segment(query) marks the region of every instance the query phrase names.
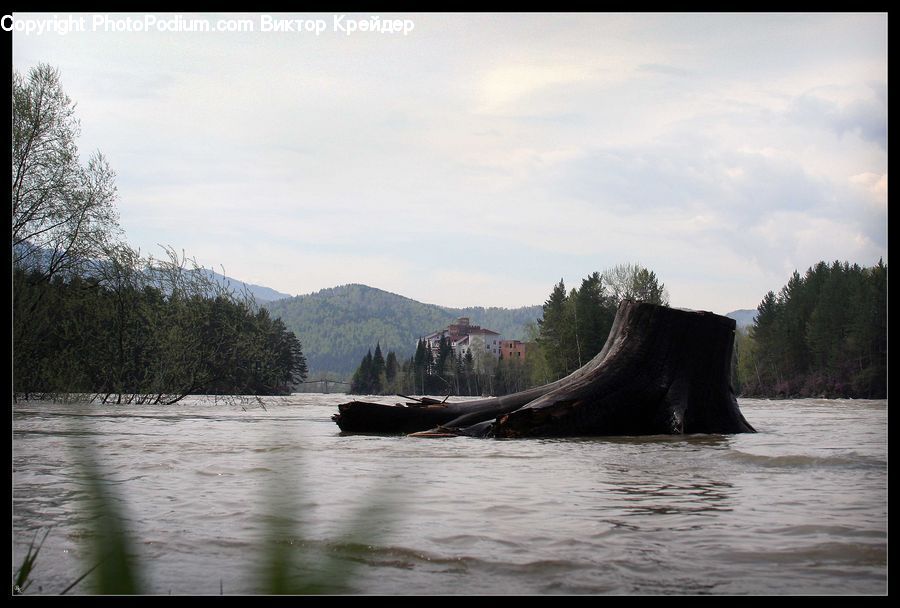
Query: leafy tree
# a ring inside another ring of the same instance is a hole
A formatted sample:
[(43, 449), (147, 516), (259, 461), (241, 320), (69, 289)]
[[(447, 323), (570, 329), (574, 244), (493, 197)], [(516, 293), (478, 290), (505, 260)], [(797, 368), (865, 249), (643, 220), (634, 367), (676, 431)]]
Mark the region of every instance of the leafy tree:
[(462, 359), (466, 384), (466, 395), (475, 395), (480, 394), (480, 391), (477, 380), (477, 376), (475, 373), (475, 362), (471, 350), (467, 350)]
[(627, 263), (614, 266), (604, 271), (602, 276), (610, 295), (617, 308), (621, 301), (626, 299), (647, 302), (664, 306), (668, 306), (668, 295), (664, 285), (659, 283), (655, 273), (637, 264), (631, 263)]
[(75, 116), (75, 105), (62, 89), (58, 71), (47, 64), (38, 64), (24, 77), (14, 71), (12, 82), (12, 240), (14, 265), (32, 270), (30, 277), (46, 281), (61, 272), (71, 274), (80, 270), (85, 261), (97, 257), (119, 237), (118, 217), (114, 204), (116, 196), (115, 176), (105, 159), (99, 152), (90, 157), (85, 165), (80, 161), (76, 141), (80, 131), (79, 121)]
[(192, 261), (167, 248), (167, 260), (145, 259), (121, 240), (115, 205), (115, 175), (99, 152), (82, 164), (76, 144), (79, 128), (72, 101), (62, 89), (58, 71), (43, 63), (30, 70), (25, 78), (14, 72), (12, 85), (12, 157), (13, 347), (14, 397), (61, 396), (79, 392), (107, 403), (173, 403), (189, 394), (283, 394), (308, 374), (299, 339), (258, 307), (248, 294), (235, 294)]
[(528, 358), (534, 358), (530, 368), (546, 380), (559, 378), (582, 366), (601, 351), (612, 326), (618, 305), (625, 297), (667, 306), (668, 300), (664, 287), (653, 272), (634, 264), (621, 264), (602, 273), (594, 272), (583, 279), (580, 287), (567, 293), (562, 279), (554, 288), (543, 307), (543, 318), (538, 320), (538, 332), (536, 347)]
[(23, 330), (16, 314), (14, 324), (22, 338), (13, 349), (14, 390), (18, 398), (43, 397), (79, 393), (103, 402), (126, 403), (174, 403), (189, 394), (285, 394), (308, 373), (300, 342), (279, 320), (271, 318), (267, 311), (253, 308), (252, 303), (223, 292), (212, 298), (201, 295), (208, 286), (194, 285), (192, 293), (178, 290), (164, 291), (141, 280), (147, 273), (137, 271), (125, 253), (100, 277), (55, 277), (49, 282), (36, 279), (20, 267), (14, 270), (14, 292), (35, 294), (27, 298), (39, 303), (31, 323)]

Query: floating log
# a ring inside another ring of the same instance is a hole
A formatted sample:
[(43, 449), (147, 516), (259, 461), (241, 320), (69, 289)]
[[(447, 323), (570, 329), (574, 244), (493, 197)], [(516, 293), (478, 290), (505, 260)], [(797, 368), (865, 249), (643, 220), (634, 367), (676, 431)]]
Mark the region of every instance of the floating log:
[(682, 310), (625, 300), (620, 305), (603, 350), (579, 370), (556, 382), (507, 396), (456, 403), (408, 407), (356, 401), (340, 405), (333, 419), (344, 432), (411, 433), (421, 436), (467, 435), (498, 438), (713, 433), (756, 432), (741, 414), (730, 382), (735, 320), (708, 312)]

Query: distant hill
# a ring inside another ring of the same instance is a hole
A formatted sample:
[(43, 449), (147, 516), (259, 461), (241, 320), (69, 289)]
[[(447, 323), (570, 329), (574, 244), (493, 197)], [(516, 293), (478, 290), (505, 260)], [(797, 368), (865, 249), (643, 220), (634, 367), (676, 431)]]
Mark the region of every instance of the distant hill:
[[(243, 286), (253, 295), (257, 303), (261, 304), (275, 300), (292, 297), (291, 294), (279, 292), (269, 287), (246, 283), (238, 279), (226, 276), (207, 268), (200, 268), (196, 271), (212, 278), (217, 284), (229, 287), (236, 292), (240, 292)], [(46, 267), (49, 261), (51, 252), (43, 248), (34, 246), (26, 242), (18, 245), (13, 248), (14, 255), (18, 256), (23, 255), (30, 249), (32, 258), (28, 265), (40, 268)], [(107, 263), (95, 259), (91, 264), (96, 268), (104, 268)], [(188, 267), (187, 272), (196, 272)], [(88, 269), (88, 275), (93, 273)]]
[(240, 291), (242, 286), (246, 286), (247, 290), (253, 295), (257, 303), (262, 304), (272, 301), (292, 297), (290, 294), (279, 292), (269, 287), (245, 283), (242, 281), (226, 276), (205, 268), (201, 271), (211, 277), (221, 285), (228, 285), (237, 292)]
[(757, 309), (740, 309), (727, 313), (727, 317), (735, 319), (738, 328), (746, 328), (754, 325), (754, 319), (757, 314)]
[(458, 309), (423, 303), (396, 294), (359, 284), (352, 284), (322, 290), (314, 293), (269, 302), (264, 304), (273, 316), (278, 317), (300, 338), (310, 371), (310, 378), (321, 372), (335, 372), (347, 378), (353, 372), (366, 352), (380, 342), (385, 355), (392, 349), (401, 360), (413, 355), (418, 338), (444, 327), (459, 317), (469, 317), (471, 323), (500, 332), (505, 339), (524, 339), (524, 326), (542, 316), (542, 306), (532, 306), (514, 309), (474, 307)]

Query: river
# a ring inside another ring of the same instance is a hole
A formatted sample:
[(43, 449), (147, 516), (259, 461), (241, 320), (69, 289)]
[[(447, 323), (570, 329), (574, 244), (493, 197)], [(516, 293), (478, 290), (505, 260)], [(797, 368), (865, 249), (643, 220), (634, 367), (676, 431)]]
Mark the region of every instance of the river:
[[(740, 399), (741, 410), (758, 434), (526, 440), (424, 439), (399, 436), (342, 435), (330, 418), (346, 395), (298, 394), (257, 403), (222, 403), (196, 398), (165, 407), (19, 402), (12, 409), (13, 569), (19, 565), (34, 535), (48, 533), (35, 563), (28, 594), (58, 594), (91, 567), (92, 518), (87, 507), (86, 454), (96, 461), (107, 488), (122, 512), (146, 594), (266, 594), (265, 562), (274, 545), (291, 561), (296, 582), (325, 576), (334, 592), (348, 594), (602, 594), (625, 595), (717, 594), (887, 594), (887, 401)], [(92, 593), (87, 578), (68, 593)]]

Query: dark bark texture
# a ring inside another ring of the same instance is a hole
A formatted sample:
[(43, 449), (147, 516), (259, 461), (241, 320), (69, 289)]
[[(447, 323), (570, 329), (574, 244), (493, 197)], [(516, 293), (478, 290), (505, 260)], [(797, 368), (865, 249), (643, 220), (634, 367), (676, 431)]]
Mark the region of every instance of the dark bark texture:
[(419, 436), (469, 435), (500, 438), (712, 433), (721, 434), (756, 432), (740, 412), (730, 381), (735, 321), (712, 313), (681, 310), (644, 303), (622, 302), (603, 350), (580, 369), (561, 380), (512, 395), (458, 403), (389, 405), (355, 401), (341, 405), (333, 418), (343, 432), (413, 433)]

